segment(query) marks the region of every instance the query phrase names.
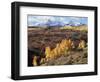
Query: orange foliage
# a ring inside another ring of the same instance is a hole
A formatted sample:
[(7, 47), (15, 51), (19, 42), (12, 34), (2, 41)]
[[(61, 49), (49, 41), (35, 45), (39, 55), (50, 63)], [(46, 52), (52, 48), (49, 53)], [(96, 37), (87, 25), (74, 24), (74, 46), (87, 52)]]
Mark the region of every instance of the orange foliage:
[[(46, 47), (45, 50), (46, 59), (48, 60), (49, 59), (55, 58), (64, 54), (64, 53), (70, 51), (73, 45), (73, 42), (69, 39), (70, 40), (65, 39), (63, 40), (59, 43), (57, 43), (55, 48), (51, 50), (50, 47)], [(67, 54), (68, 53), (66, 53), (66, 54)]]

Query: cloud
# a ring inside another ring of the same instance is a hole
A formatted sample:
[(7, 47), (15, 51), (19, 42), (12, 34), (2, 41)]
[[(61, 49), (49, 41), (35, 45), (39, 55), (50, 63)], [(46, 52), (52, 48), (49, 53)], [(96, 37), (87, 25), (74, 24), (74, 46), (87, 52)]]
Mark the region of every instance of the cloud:
[(68, 17), (72, 20), (74, 20), (78, 21), (82, 18), (80, 17)]
[(40, 16), (36, 15), (38, 16), (34, 15), (36, 16), (30, 15), (28, 17), (28, 25), (38, 25), (40, 22), (40, 24), (43, 23), (45, 24), (46, 23), (49, 21), (54, 22), (58, 22), (66, 24), (70, 23), (71, 21), (74, 22), (80, 23), (87, 24), (87, 22), (88, 22), (86, 17), (74, 17), (60, 16)]

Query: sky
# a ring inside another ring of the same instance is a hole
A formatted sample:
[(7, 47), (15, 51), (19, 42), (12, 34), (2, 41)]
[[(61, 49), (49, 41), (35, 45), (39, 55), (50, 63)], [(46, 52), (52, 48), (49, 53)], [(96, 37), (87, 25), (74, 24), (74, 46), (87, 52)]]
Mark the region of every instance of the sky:
[[(81, 24), (86, 24), (87, 26), (88, 22), (88, 18), (86, 17), (81, 17), (67, 16), (46, 16), (32, 15), (28, 15), (27, 19), (28, 25), (29, 26), (33, 26), (46, 25), (46, 24), (51, 25), (55, 25), (59, 24), (63, 25), (68, 24), (73, 22), (75, 26), (76, 25)], [(48, 24), (49, 21), (50, 24)]]

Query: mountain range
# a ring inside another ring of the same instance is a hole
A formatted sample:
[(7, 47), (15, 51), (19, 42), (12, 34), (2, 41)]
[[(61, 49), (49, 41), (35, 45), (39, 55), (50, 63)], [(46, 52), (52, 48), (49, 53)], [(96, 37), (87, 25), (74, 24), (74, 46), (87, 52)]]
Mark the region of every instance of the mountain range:
[(57, 21), (47, 21), (49, 22), (42, 23), (38, 23), (34, 24), (34, 26), (47, 27), (56, 27), (69, 26), (77, 26), (86, 25), (78, 22), (72, 21), (68, 22), (70, 23), (65, 23)]

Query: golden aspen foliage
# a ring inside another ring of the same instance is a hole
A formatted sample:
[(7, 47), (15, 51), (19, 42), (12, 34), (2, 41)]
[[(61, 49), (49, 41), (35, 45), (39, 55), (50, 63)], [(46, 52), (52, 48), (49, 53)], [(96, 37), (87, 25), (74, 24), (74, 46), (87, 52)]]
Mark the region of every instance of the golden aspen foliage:
[(46, 47), (45, 50), (46, 58), (49, 58), (51, 53), (51, 51), (50, 47)]
[(54, 52), (52, 53), (54, 56), (54, 58), (56, 58), (58, 54), (58, 49), (56, 48), (55, 47), (52, 51)]
[(72, 41), (71, 47), (72, 45), (72, 49), (76, 47), (75, 46), (73, 42)]
[(56, 57), (55, 51), (54, 48), (51, 52), (50, 60), (51, 59), (52, 59)]
[(58, 42), (55, 49), (54, 49), (56, 54), (54, 55), (59, 56), (61, 52), (60, 45)]
[(64, 50), (64, 45), (61, 43), (59, 48), (61, 52), (60, 52), (61, 54)]
[(64, 39), (59, 43), (57, 43), (55, 48), (51, 50), (50, 47), (46, 47), (45, 50), (46, 59), (49, 60), (47, 59), (52, 59), (60, 56), (63, 55), (67, 54), (71, 49), (73, 45), (73, 42), (69, 39), (70, 40)]
[(65, 50), (64, 54), (65, 56), (68, 52), (68, 47), (66, 47)]
[(85, 41), (83, 40), (81, 40), (79, 44), (78, 49), (84, 49), (85, 47)]
[(72, 41), (69, 39), (67, 43), (67, 46), (69, 50), (72, 48)]
[(47, 60), (44, 58), (42, 58), (40, 62), (41, 63), (43, 63)]
[(33, 63), (32, 61), (33, 66), (37, 66), (38, 65), (37, 61), (37, 57), (35, 55), (33, 58)]

